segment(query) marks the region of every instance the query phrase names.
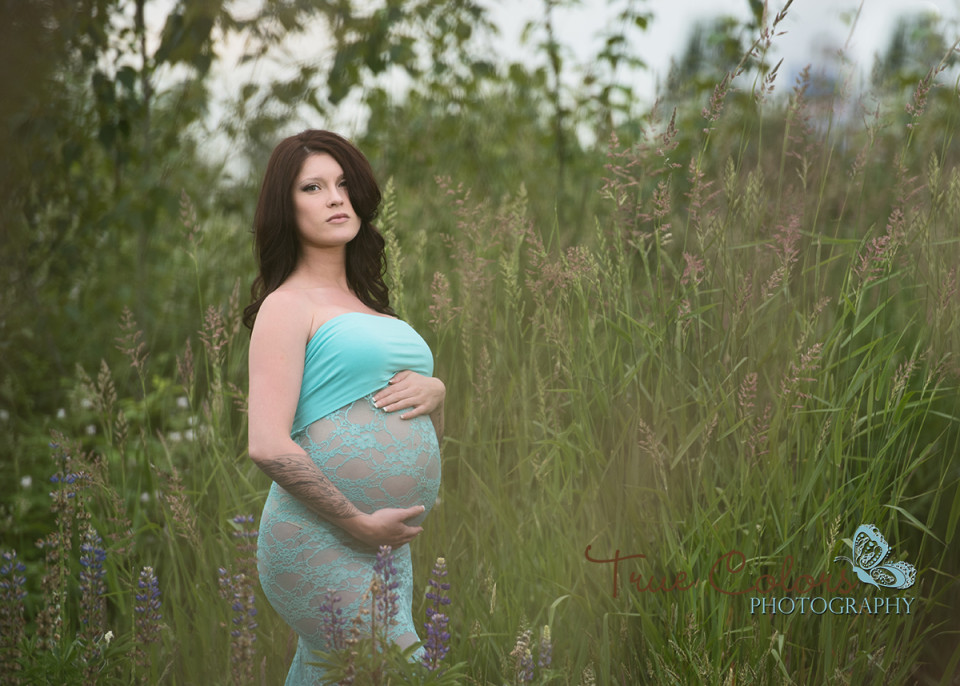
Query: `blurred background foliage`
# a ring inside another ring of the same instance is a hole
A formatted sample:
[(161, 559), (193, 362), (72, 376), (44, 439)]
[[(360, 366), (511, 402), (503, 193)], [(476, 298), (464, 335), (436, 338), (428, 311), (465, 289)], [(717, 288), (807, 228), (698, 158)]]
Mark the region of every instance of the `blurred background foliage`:
[[(373, 161), (382, 178), (394, 178), (403, 219), (422, 226), (445, 200), (432, 191), (435, 177), (449, 177), (479, 197), (497, 199), (525, 187), (535, 221), (559, 224), (561, 241), (572, 245), (603, 211), (596, 194), (611, 132), (628, 145), (637, 141), (652, 112), (630, 87), (629, 70), (644, 67), (636, 48), (654, 8), (641, 0), (609, 0), (618, 16), (588, 67), (578, 65), (556, 36), (554, 16), (572, 1), (544, 0), (539, 18), (526, 27), (525, 38), (540, 58), (528, 64), (494, 53), (492, 37), (497, 31), (484, 4), (470, 0), (394, 0), (363, 4), (301, 0), (160, 2), (142, 0), (4, 1), (1, 43), (4, 57), (0, 175), (2, 194), (2, 401), (16, 419), (30, 422), (56, 412), (77, 363), (87, 369), (116, 354), (111, 344), (122, 309), (128, 306), (151, 338), (149, 347), (168, 364), (185, 334), (174, 323), (191, 320), (182, 308), (203, 306), (187, 295), (194, 286), (180, 213), (181, 194), (188, 193), (208, 231), (202, 250), (216, 250), (218, 271), (202, 275), (208, 301), (223, 299), (239, 277), (245, 290), (252, 273), (247, 231), (260, 171), (274, 142), (302, 124), (323, 127), (346, 102), (364, 117), (355, 140)], [(680, 148), (715, 85), (740, 62), (761, 19), (762, 5), (751, 1), (752, 23), (725, 17), (698, 22), (660, 89), (658, 109), (661, 118), (676, 106)], [(930, 14), (904, 20), (876, 62), (872, 79), (881, 93), (902, 98), (947, 51), (948, 39)], [(229, 93), (211, 93), (211, 74), (228, 42), (244, 46), (238, 65), (261, 61), (280, 65), (230, 83)], [(283, 47), (308, 36), (330, 38), (330, 59), (306, 62)], [(757, 52), (741, 66), (759, 74), (770, 68)], [(759, 127), (758, 110), (741, 91), (743, 114)], [(833, 96), (836, 84), (817, 76), (822, 94)], [(230, 155), (211, 154), (208, 139), (217, 139)], [(936, 89), (930, 98), (953, 102), (948, 89)], [(144, 16), (149, 10), (155, 15), (152, 34)], [(935, 122), (928, 130), (949, 131)]]

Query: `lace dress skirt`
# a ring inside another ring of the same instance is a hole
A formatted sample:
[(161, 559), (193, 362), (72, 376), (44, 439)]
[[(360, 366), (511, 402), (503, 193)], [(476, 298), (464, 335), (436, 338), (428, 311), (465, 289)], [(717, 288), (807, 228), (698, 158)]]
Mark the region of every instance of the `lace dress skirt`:
[[(260, 583), (271, 605), (299, 635), (297, 651), (285, 682), (286, 686), (297, 686), (321, 683), (322, 674), (311, 651), (330, 649), (320, 609), (329, 588), (340, 597), (339, 606), (348, 622), (358, 615), (361, 598), (370, 586), (377, 550), (355, 539), (339, 527), (315, 515), (276, 483), (272, 485), (260, 521), (257, 558)], [(360, 511), (367, 513), (386, 507), (404, 508), (424, 504), (426, 511), (409, 522), (419, 526), (435, 502), (440, 482), (440, 452), (430, 417), (422, 416), (406, 420), (399, 419), (402, 412), (386, 413), (373, 405), (372, 393), (323, 417), (293, 436), (332, 482)], [(409, 545), (394, 549), (394, 565), (399, 583), (399, 611), (389, 637), (404, 648), (419, 639), (412, 618), (412, 568)]]

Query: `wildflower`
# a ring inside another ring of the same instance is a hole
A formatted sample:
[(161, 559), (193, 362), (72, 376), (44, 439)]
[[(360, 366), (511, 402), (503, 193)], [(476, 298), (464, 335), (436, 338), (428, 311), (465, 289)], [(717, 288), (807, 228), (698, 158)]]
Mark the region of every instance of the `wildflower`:
[(549, 625), (544, 625), (541, 634), (538, 650), (538, 660), (537, 665), (542, 669), (549, 669), (552, 659), (552, 647), (551, 634)]
[(81, 602), (81, 621), (86, 625), (99, 625), (103, 620), (105, 584), (104, 579), (105, 574), (104, 565), (106, 554), (102, 546), (102, 540), (98, 533), (92, 526), (88, 526), (85, 531), (81, 550), (80, 562), (81, 566), (80, 576)]
[(63, 619), (61, 608), (62, 600), (66, 595), (66, 578), (61, 571), (67, 568), (75, 524), (89, 517), (81, 505), (82, 496), (78, 499), (76, 490), (68, 490), (67, 484), (78, 484), (79, 489), (83, 487), (83, 473), (70, 470), (83, 460), (74, 458), (76, 446), (67, 445), (63, 436), (55, 433), (54, 439), (50, 444), (57, 470), (49, 482), (59, 485), (49, 494), (52, 500), (51, 511), (56, 516), (56, 526), (47, 536), (37, 541), (37, 546), (45, 551), (45, 570), (41, 582), (43, 605), (36, 619), (36, 635), (40, 646), (51, 649), (60, 642)]
[(256, 577), (256, 539), (259, 532), (252, 526), (256, 518), (251, 514), (240, 514), (234, 516), (231, 521), (237, 529), (231, 534), (235, 541), (237, 573), (231, 576), (227, 573), (226, 569), (220, 568), (221, 595), (230, 602), (233, 613), (231, 635), (231, 642), (234, 682), (239, 683), (248, 683), (252, 681), (255, 651), (254, 644), (256, 637), (255, 631), (258, 627), (256, 601), (253, 581)]
[(185, 396), (181, 396), (177, 398), (176, 404), (179, 409), (185, 409), (189, 407), (189, 399)]
[(374, 566), (375, 581), (380, 580), (378, 592), (374, 594), (375, 600), (375, 610), (379, 616), (382, 626), (386, 628), (393, 620), (399, 609), (396, 589), (399, 587), (399, 582), (396, 578), (397, 573), (393, 564), (393, 552), (390, 546), (380, 546)]
[(114, 636), (113, 630), (109, 630), (104, 634), (103, 639), (104, 642), (107, 646), (113, 640)]
[(534, 664), (530, 647), (531, 633), (528, 629), (523, 631), (519, 634), (514, 648), (511, 652), (511, 656), (515, 658), (515, 675), (517, 683), (529, 683), (533, 680)]
[(159, 623), (162, 619), (159, 587), (158, 580), (152, 567), (146, 566), (141, 569), (137, 586), (139, 590), (135, 595), (136, 603), (135, 608), (135, 639), (138, 644), (146, 644), (155, 642), (159, 636)]
[(534, 663), (531, 651), (528, 647), (524, 652), (524, 653), (520, 663), (520, 678), (523, 683), (529, 683), (533, 681), (534, 671)]
[(10, 417), (10, 412), (5, 409), (0, 409), (0, 421), (5, 421), (3, 422), (9, 421)]
[[(18, 560), (16, 550), (2, 552), (3, 562), (0, 566), (0, 673), (10, 676), (20, 668), (19, 659), (20, 655), (19, 646), (24, 636), (25, 620), (24, 600), (27, 594), (24, 588), (26, 578), (22, 575), (26, 567)], [(17, 683), (16, 678), (11, 678), (10, 683)]]
[(431, 671), (439, 669), (440, 663), (448, 652), (450, 635), (447, 629), (449, 617), (440, 610), (444, 606), (450, 604), (451, 600), (446, 594), (450, 587), (449, 583), (441, 580), (447, 575), (445, 559), (439, 556), (431, 573), (431, 578), (427, 581), (430, 588), (425, 595), (432, 603), (427, 606), (425, 612), (427, 619), (425, 626), (427, 637), (424, 648), (423, 664)]
[(231, 635), (231, 650), (233, 679), (235, 683), (252, 683), (254, 652), (253, 644), (256, 639), (255, 631), (258, 627), (254, 590), (247, 576), (242, 573), (230, 575), (226, 568), (218, 568), (221, 597), (228, 601), (233, 612)]
[(97, 660), (100, 656), (100, 652), (96, 645), (96, 638), (102, 635), (101, 629), (104, 622), (106, 606), (105, 596), (106, 588), (104, 580), (105, 573), (104, 564), (106, 556), (102, 540), (96, 529), (88, 525), (84, 532), (80, 560), (81, 567), (80, 576), (80, 618), (83, 625), (80, 634), (86, 645), (84, 656), (86, 663), (85, 673), (88, 680), (94, 680), (98, 670)]
[(343, 616), (343, 609), (339, 605), (341, 598), (328, 588), (323, 597), (319, 610), (321, 625), (321, 634), (328, 638), (332, 650), (338, 651), (346, 648), (346, 620)]
[(60, 408), (57, 410), (56, 417), (58, 419), (64, 419), (66, 416), (66, 412), (64, 408)]
[(26, 489), (32, 487), (32, 477), (29, 475), (25, 475), (27, 476), (22, 477), (20, 481), (21, 487)]
[(234, 516), (231, 521), (239, 528), (232, 533), (236, 546), (238, 571), (250, 579), (256, 578), (256, 540), (258, 536), (258, 530), (252, 526), (255, 517), (251, 514)]

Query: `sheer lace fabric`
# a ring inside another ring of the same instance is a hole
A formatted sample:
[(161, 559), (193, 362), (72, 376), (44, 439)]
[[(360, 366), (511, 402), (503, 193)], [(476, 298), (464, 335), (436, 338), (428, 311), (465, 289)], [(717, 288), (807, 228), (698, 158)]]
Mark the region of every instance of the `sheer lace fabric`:
[[(309, 511), (303, 504), (274, 482), (270, 490), (261, 519), (258, 546), (258, 568), (261, 585), (272, 606), (299, 635), (297, 652), (285, 683), (290, 686), (320, 683), (321, 670), (306, 663), (317, 660), (310, 650), (330, 650), (319, 609), (329, 588), (340, 597), (339, 605), (348, 622), (358, 615), (362, 596), (370, 586), (377, 551)], [(418, 525), (434, 505), (440, 482), (440, 456), (434, 427), (426, 415), (407, 420), (400, 419), (401, 412), (386, 413), (375, 407), (369, 394), (311, 424), (292, 437), (303, 447), (328, 478), (357, 508), (366, 513), (386, 507), (408, 507), (422, 503), (427, 511), (410, 522)], [(394, 565), (398, 573), (399, 611), (389, 637), (404, 647), (418, 640), (411, 613), (413, 584), (409, 544), (394, 550)]]

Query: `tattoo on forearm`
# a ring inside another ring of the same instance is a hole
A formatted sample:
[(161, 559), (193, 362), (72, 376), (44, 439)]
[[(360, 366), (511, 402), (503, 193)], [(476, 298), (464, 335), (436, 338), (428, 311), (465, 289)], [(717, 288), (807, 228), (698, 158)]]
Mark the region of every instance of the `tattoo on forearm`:
[(262, 462), (259, 466), (271, 479), (303, 503), (311, 510), (325, 519), (346, 519), (358, 516), (362, 513), (334, 486), (306, 454), (283, 454)]

